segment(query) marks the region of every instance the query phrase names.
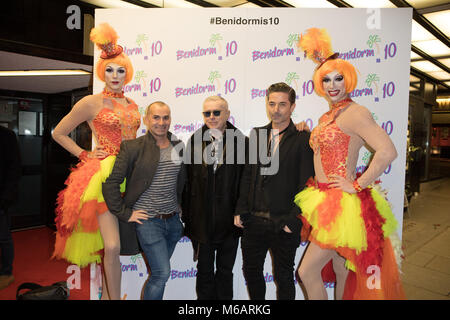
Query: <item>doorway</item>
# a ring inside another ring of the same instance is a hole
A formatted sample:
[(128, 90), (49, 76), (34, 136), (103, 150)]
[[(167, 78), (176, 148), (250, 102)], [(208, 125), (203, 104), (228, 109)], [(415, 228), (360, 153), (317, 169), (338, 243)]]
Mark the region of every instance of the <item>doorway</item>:
[[(0, 96), (0, 125), (14, 131), (17, 137), (21, 156), (22, 174), (19, 184), (18, 198), (16, 202), (10, 206), (8, 211), (11, 216), (12, 222), (12, 229), (18, 229), (45, 224), (42, 209), (42, 176), (43, 172), (42, 151), (42, 145), (44, 128), (43, 99), (10, 97)], [(1, 152), (8, 152), (6, 149)]]

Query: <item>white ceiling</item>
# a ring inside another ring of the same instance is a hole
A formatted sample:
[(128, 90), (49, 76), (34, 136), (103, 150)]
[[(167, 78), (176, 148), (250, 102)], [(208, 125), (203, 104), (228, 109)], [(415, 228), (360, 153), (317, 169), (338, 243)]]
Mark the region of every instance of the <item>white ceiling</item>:
[[(75, 89), (88, 87), (91, 81), (92, 75), (77, 75), (75, 76), (51, 76), (7, 77), (0, 77), (0, 89), (7, 90), (34, 92), (51, 94), (73, 90)], [(0, 51), (0, 70), (11, 70), (54, 69), (81, 69), (87, 71), (92, 72), (92, 66), (62, 61), (31, 56), (3, 51)]]

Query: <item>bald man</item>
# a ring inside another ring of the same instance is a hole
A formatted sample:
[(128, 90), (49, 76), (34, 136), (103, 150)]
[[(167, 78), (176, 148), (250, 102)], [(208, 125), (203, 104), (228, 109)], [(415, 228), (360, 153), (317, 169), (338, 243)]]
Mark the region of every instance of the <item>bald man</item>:
[[(148, 130), (147, 134), (133, 140), (123, 141), (112, 172), (103, 185), (103, 194), (107, 205), (111, 213), (115, 214), (121, 222), (121, 241), (125, 237), (131, 237), (135, 234), (150, 266), (150, 277), (144, 288), (144, 300), (162, 300), (166, 284), (170, 274), (170, 259), (177, 243), (183, 234), (183, 226), (180, 219), (181, 203), (181, 196), (184, 186), (186, 174), (182, 159), (183, 143), (169, 132), (171, 120), (170, 108), (164, 102), (158, 101), (148, 105), (144, 118), (144, 122)], [(126, 177), (125, 196), (121, 196), (120, 185)]]

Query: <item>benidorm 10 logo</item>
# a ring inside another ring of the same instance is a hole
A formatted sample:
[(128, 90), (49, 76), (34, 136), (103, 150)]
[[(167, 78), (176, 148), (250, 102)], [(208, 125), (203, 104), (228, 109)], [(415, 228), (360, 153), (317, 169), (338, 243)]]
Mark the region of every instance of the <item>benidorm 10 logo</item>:
[(374, 57), (376, 60), (376, 62), (380, 62), (379, 53), (380, 55), (380, 48), (379, 43), (381, 42), (381, 38), (375, 34), (370, 35), (366, 43), (369, 48), (357, 48), (355, 47), (345, 52), (340, 52), (339, 58), (345, 60), (351, 60), (367, 58), (373, 59)]
[[(397, 43), (393, 42), (386, 43), (384, 46), (380, 45), (382, 41), (379, 35), (375, 34), (371, 34), (368, 39), (366, 43), (370, 49), (375, 48), (375, 55), (377, 63), (385, 62), (389, 62), (389, 61), (396, 57), (397, 49)], [(369, 56), (373, 56), (373, 50), (368, 52)], [(355, 53), (358, 59), (358, 53)], [(359, 55), (363, 55), (360, 52)]]
[(124, 46), (123, 50), (126, 55), (131, 56), (142, 56), (146, 61), (150, 58), (156, 57), (161, 55), (163, 51), (163, 44), (161, 40), (151, 39), (148, 34), (142, 33), (136, 35), (135, 41), (132, 44), (132, 46)]
[(201, 94), (212, 95), (217, 95), (219, 96), (232, 94), (236, 91), (237, 87), (237, 82), (235, 78), (228, 77), (222, 76), (221, 72), (217, 70), (209, 71), (208, 79), (200, 83), (198, 82), (189, 87), (175, 87), (175, 97), (178, 98), (184, 96), (188, 96)]
[(220, 73), (217, 71), (212, 71), (209, 76), (206, 80), (202, 82), (198, 82), (188, 87), (180, 87), (182, 86), (175, 87), (175, 98), (190, 96), (195, 95), (204, 94), (211, 95), (216, 94), (217, 90), (216, 89), (216, 85), (221, 85), (218, 79), (219, 77), (214, 75)]
[(395, 81), (381, 81), (379, 75), (375, 73), (369, 73), (365, 79), (365, 83), (367, 87), (362, 89), (356, 90), (350, 94), (350, 97), (366, 96), (371, 95), (375, 96), (374, 101), (377, 102), (384, 101), (385, 99), (389, 99), (394, 96), (396, 88)]
[(170, 280), (181, 279), (183, 279), (196, 278), (197, 274), (197, 269), (193, 267), (189, 268), (191, 269), (184, 270), (180, 270), (172, 269), (170, 272)]
[[(120, 266), (122, 273), (127, 272), (133, 272), (137, 273), (139, 277), (143, 277), (149, 274), (144, 260), (141, 254), (136, 254), (138, 255), (131, 256), (125, 261), (129, 263), (124, 263), (120, 262)], [(145, 274), (144, 275), (144, 270), (147, 270)]]
[(258, 61), (278, 58), (283, 57), (293, 57), (296, 61), (300, 61), (300, 56), (297, 55), (298, 50), (296, 48), (296, 44), (298, 40), (299, 35), (294, 33), (295, 34), (289, 34), (286, 42), (287, 46), (283, 46), (279, 47), (275, 45), (273, 48), (260, 49), (256, 49), (251, 52), (251, 58), (252, 62)]
[(215, 56), (219, 60), (221, 60), (235, 56), (238, 52), (239, 45), (237, 41), (233, 40), (229, 41), (225, 40), (220, 33), (211, 34), (208, 41), (209, 45), (202, 45), (204, 46), (197, 45), (192, 48), (184, 49), (180, 49), (176, 50), (176, 61), (187, 60), (210, 56)]
[(218, 71), (213, 71), (209, 73), (208, 81), (217, 85), (217, 91), (219, 96), (232, 94), (236, 91), (237, 87), (237, 82), (235, 78), (229, 77), (222, 77), (222, 74)]
[(366, 58), (371, 59), (375, 59), (376, 63), (386, 62), (391, 59), (395, 58), (397, 51), (397, 44), (394, 42), (386, 43), (383, 47), (382, 42), (380, 35), (374, 34), (370, 34), (366, 43), (369, 48), (354, 48), (345, 52), (340, 52), (339, 58), (346, 60), (362, 59)]
[(137, 70), (134, 75), (133, 82), (129, 83), (130, 84), (125, 85), (123, 89), (125, 94), (140, 93), (142, 92), (142, 94), (145, 98), (147, 95), (147, 91), (146, 93), (145, 88), (147, 88), (147, 74), (142, 70)]

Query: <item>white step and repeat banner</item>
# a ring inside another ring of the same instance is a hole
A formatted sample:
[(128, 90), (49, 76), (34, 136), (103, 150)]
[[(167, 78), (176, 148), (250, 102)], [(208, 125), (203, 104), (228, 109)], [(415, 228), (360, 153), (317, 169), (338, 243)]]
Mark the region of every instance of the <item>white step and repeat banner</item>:
[[(317, 125), (318, 119), (328, 108), (327, 101), (315, 94), (312, 79), (315, 66), (296, 46), (299, 35), (311, 27), (326, 28), (331, 37), (333, 50), (340, 53), (340, 57), (350, 61), (358, 70), (358, 85), (351, 95), (356, 102), (368, 108), (376, 121), (391, 137), (400, 155), (385, 171), (380, 178), (391, 202), (394, 213), (399, 222), (398, 231), (401, 237), (403, 208), (410, 65), (411, 9), (330, 9), (254, 8), (250, 9), (215, 8), (207, 9), (96, 9), (95, 19), (96, 25), (107, 21), (119, 34), (118, 42), (131, 59), (134, 67), (134, 78), (125, 88), (125, 95), (131, 98), (140, 106), (141, 115), (150, 103), (157, 100), (165, 101), (172, 109), (172, 132), (186, 141), (192, 133), (203, 125), (201, 112), (203, 99), (211, 95), (222, 95), (229, 103), (231, 114), (230, 121), (247, 134), (252, 127), (268, 124), (265, 107), (265, 91), (271, 83), (286, 82), (297, 91), (296, 107), (293, 117), (294, 122), (306, 121), (311, 128)], [(177, 246), (171, 261), (172, 269), (163, 299), (195, 299), (196, 264), (192, 259), (192, 246), (188, 238), (182, 238)], [(142, 286), (148, 276), (143, 257), (122, 257), (122, 296), (127, 299), (140, 299)], [(249, 299), (242, 271), (242, 258), (240, 248), (234, 270), (234, 299)], [(264, 273), (267, 285), (267, 299), (276, 299), (276, 289), (273, 280), (271, 258), (268, 254)], [(91, 299), (98, 299), (97, 289), (101, 279), (97, 266), (91, 266)], [(373, 154), (364, 147), (360, 153), (357, 172), (364, 172)], [(94, 94), (103, 90), (103, 82), (94, 79)], [(296, 260), (297, 266), (307, 244), (303, 243), (298, 250)], [(326, 287), (332, 300), (334, 283), (326, 283)], [(297, 284), (297, 299), (303, 299), (302, 291)], [(96, 49), (94, 61), (98, 60), (100, 52)], [(138, 135), (146, 133), (143, 124)]]

